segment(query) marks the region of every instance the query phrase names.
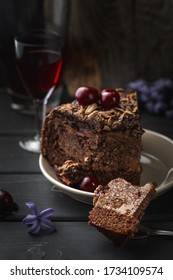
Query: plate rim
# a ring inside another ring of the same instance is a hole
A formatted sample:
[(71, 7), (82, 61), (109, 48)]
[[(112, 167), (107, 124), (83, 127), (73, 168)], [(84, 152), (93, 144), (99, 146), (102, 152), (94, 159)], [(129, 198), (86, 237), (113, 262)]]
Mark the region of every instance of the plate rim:
[[(40, 153), (39, 160), (39, 166), (43, 174), (52, 184), (56, 186), (57, 190), (58, 188), (60, 189), (65, 193), (69, 195), (73, 198), (77, 200), (80, 200), (76, 198), (74, 198), (74, 195), (79, 195), (77, 196), (85, 195), (85, 200), (93, 198), (94, 194), (95, 193), (92, 193), (84, 191), (74, 188), (68, 186), (58, 180), (58, 176), (57, 179), (57, 180), (50, 175), (45, 168), (44, 163), (44, 161), (47, 163), (54, 173), (54, 170), (45, 157), (41, 154)], [(156, 192), (155, 197), (159, 196), (163, 194), (173, 187), (173, 181), (164, 186), (162, 185), (163, 181), (156, 189)], [(151, 134), (155, 135), (164, 139), (169, 142), (173, 145), (173, 140), (170, 138), (158, 132), (144, 128), (144, 131)]]
[[(150, 133), (154, 135), (156, 135), (166, 140), (172, 144), (173, 144), (173, 139), (169, 138), (171, 137), (165, 136), (165, 135), (155, 131), (143, 128), (144, 131)], [(145, 134), (146, 133), (142, 134), (145, 135)]]

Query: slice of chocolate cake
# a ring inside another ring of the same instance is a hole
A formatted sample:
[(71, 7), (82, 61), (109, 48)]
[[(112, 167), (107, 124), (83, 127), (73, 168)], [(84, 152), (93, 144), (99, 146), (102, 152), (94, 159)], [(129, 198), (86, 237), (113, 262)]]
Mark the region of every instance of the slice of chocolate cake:
[(85, 106), (79, 105), (76, 99), (74, 102), (62, 105), (52, 110), (46, 118), (45, 121), (42, 134), (42, 146), (41, 151), (43, 155), (55, 169), (58, 176), (64, 183), (69, 185), (78, 184), (84, 176), (91, 174), (99, 179), (100, 184), (105, 184), (115, 178), (121, 177), (134, 184), (139, 184), (141, 171), (140, 159), (140, 155), (142, 147), (141, 142), (141, 138), (143, 131), (141, 127), (137, 101), (137, 94), (133, 91), (126, 92), (122, 89), (116, 89), (120, 97), (119, 104), (114, 107), (105, 109), (100, 103), (95, 103)]
[(93, 204), (94, 206), (89, 215), (89, 224), (96, 227), (99, 231), (106, 235), (110, 239), (119, 243), (123, 243), (131, 237), (134, 233), (138, 231), (138, 226), (144, 214), (146, 208), (155, 194), (155, 187), (153, 183), (148, 183), (142, 187), (134, 186), (130, 183), (121, 178), (118, 178), (111, 181), (105, 186), (98, 186), (95, 191), (94, 195)]

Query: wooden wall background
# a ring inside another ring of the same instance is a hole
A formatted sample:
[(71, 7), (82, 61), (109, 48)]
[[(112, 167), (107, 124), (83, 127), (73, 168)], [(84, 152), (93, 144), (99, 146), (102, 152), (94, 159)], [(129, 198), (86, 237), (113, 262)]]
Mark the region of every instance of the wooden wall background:
[(64, 78), (71, 94), (73, 94), (78, 86), (85, 84), (96, 86), (98, 88), (123, 86), (130, 81), (140, 78), (146, 79), (150, 81), (162, 77), (173, 78), (173, 0), (86, 0), (72, 0), (68, 2), (70, 9), (68, 27), (68, 34), (66, 44), (66, 65)]
[[(15, 33), (29, 28), (39, 27), (45, 24), (50, 28), (55, 29), (61, 33), (65, 42), (64, 47), (65, 60), (64, 67), (63, 78), (71, 95), (73, 95), (75, 91), (79, 86), (84, 85), (94, 86), (98, 88), (124, 86), (130, 81), (141, 78), (146, 79), (150, 81), (162, 77), (173, 79), (173, 0), (36, 0), (5, 0), (7, 1), (0, 0), (1, 5), (0, 14), (0, 47), (6, 37), (15, 35)], [(1, 77), (0, 82), (2, 85), (3, 77), (3, 67), (0, 59), (0, 71)]]

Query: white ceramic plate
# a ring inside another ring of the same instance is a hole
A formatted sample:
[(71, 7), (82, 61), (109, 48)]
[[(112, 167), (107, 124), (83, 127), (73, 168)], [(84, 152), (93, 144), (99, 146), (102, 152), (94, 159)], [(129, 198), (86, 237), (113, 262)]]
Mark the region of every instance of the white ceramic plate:
[[(144, 150), (141, 156), (141, 163), (143, 169), (141, 179), (141, 186), (150, 181), (156, 182), (158, 186), (157, 185), (156, 192), (156, 196), (162, 194), (166, 191), (173, 187), (173, 141), (165, 136), (155, 132), (149, 130), (145, 130), (145, 132), (142, 137), (142, 139)], [(57, 177), (54, 170), (50, 165), (46, 159), (40, 154), (39, 162), (40, 168), (43, 174), (54, 186), (54, 190), (61, 190), (75, 199), (88, 204), (92, 204), (93, 194), (88, 192), (82, 191), (68, 186), (62, 183)]]

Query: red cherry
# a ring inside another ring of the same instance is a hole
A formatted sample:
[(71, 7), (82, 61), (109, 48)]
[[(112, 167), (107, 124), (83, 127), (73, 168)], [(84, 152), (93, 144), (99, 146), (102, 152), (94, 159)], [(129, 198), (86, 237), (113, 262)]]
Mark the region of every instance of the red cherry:
[(92, 87), (79, 87), (76, 92), (75, 95), (75, 97), (80, 105), (85, 106), (89, 105), (93, 103), (97, 102), (97, 101), (99, 98), (99, 94), (97, 90), (98, 89), (96, 89)]
[(10, 193), (4, 190), (0, 190), (0, 215), (2, 215), (10, 213), (14, 211), (17, 211), (18, 209), (18, 208), (17, 204), (13, 202), (13, 199)]
[(79, 186), (80, 189), (84, 191), (90, 192), (94, 192), (94, 191), (99, 184), (99, 183), (98, 179), (94, 176), (93, 175), (89, 175), (85, 177), (84, 177), (82, 181)]
[(114, 89), (110, 88), (106, 89), (105, 89), (101, 91), (100, 96), (101, 103), (103, 107), (103, 108), (107, 108), (107, 109), (118, 106), (118, 105), (120, 101), (120, 96), (118, 92)]

